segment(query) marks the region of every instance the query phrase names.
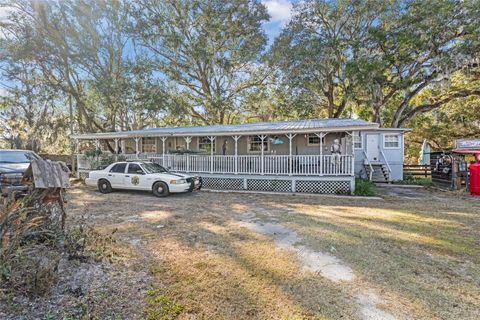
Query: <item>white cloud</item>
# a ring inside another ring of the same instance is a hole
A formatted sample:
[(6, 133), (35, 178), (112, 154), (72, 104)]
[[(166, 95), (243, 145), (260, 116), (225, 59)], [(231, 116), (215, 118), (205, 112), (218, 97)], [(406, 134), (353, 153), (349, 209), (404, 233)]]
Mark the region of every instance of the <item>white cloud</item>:
[(7, 7), (0, 7), (0, 21), (7, 17), (9, 12), (9, 8)]
[(12, 7), (8, 6), (0, 6), (0, 22), (5, 21), (11, 12), (12, 11)]
[(4, 97), (8, 96), (8, 92), (7, 89), (0, 87), (0, 97)]
[(265, 0), (261, 2), (266, 6), (266, 7), (269, 14), (271, 18), (270, 22), (278, 22), (284, 25), (288, 23), (291, 18), (292, 14), (292, 3), (287, 0)]

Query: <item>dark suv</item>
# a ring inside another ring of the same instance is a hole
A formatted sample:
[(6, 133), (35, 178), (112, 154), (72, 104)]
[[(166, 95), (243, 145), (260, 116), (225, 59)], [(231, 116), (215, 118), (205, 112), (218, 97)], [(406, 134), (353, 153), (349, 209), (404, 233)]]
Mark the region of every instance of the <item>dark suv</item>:
[(2, 195), (4, 195), (10, 191), (15, 190), (25, 190), (25, 187), (21, 184), (23, 175), (29, 166), (30, 162), (34, 160), (41, 159), (37, 154), (32, 151), (24, 150), (4, 150), (0, 149), (0, 190)]

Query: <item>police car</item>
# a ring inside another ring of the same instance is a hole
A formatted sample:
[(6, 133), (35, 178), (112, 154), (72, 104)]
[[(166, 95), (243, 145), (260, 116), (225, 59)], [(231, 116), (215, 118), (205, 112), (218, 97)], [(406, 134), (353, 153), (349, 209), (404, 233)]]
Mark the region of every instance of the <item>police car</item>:
[(172, 193), (190, 192), (201, 189), (202, 183), (201, 178), (184, 174), (179, 174), (170, 172), (163, 167), (155, 163), (149, 162), (138, 161), (134, 162), (117, 162), (110, 165), (102, 170), (91, 171), (85, 181), (88, 186), (97, 186), (100, 193), (108, 193), (115, 189), (139, 190), (152, 191), (155, 196), (160, 197), (164, 197)]

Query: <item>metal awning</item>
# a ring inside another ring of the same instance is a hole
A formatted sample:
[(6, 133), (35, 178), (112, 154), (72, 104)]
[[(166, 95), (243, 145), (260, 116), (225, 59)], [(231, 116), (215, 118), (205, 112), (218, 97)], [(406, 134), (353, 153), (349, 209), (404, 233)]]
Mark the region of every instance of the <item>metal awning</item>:
[(218, 136), (241, 135), (251, 135), (266, 134), (271, 135), (275, 134), (300, 133), (335, 132), (353, 131), (374, 130), (379, 128), (379, 124), (357, 119), (309, 119), (307, 120), (281, 121), (279, 122), (263, 122), (239, 124), (203, 126), (190, 126), (163, 128), (154, 128), (139, 130), (119, 132), (98, 133), (76, 134), (70, 137), (74, 139), (105, 139), (145, 137), (178, 136)]

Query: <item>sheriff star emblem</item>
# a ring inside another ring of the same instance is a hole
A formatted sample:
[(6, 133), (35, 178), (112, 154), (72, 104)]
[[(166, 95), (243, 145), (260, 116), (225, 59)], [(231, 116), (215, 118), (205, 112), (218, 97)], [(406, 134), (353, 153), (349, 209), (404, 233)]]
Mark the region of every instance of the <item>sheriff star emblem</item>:
[(134, 185), (138, 185), (139, 183), (139, 177), (135, 176), (131, 178), (131, 183)]

